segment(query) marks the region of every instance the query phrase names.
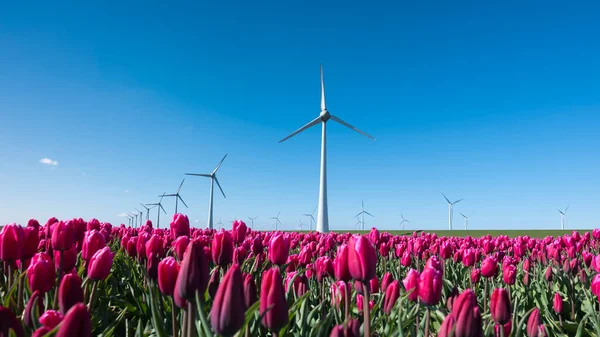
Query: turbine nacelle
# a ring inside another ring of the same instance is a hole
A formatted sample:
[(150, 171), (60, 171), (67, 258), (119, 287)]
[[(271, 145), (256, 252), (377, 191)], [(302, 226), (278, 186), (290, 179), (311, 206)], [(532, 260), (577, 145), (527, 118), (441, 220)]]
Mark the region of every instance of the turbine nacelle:
[(331, 115), (327, 109), (323, 109), (325, 110), (322, 110), (319, 116), (320, 116), (320, 118), (323, 122), (327, 122), (331, 117)]

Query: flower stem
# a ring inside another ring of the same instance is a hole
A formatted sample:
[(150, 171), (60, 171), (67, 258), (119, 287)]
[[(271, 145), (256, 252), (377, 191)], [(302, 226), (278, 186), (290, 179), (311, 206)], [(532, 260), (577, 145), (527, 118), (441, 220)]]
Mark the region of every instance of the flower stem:
[(88, 310), (92, 311), (91, 310), (93, 307), (95, 300), (98, 281), (94, 281), (92, 287), (92, 289), (90, 295), (88, 306)]
[(196, 307), (195, 305), (192, 301), (188, 301), (188, 305), (187, 330), (187, 336), (190, 337), (196, 337), (195, 318)]
[(429, 337), (429, 333), (430, 317), (430, 311), (429, 307), (426, 308), (425, 323), (425, 332), (424, 336), (427, 337)]
[(369, 296), (369, 287), (366, 281), (363, 285), (363, 304), (364, 326), (364, 335), (365, 337), (369, 337), (371, 336), (370, 329), (370, 317)]
[(499, 326), (498, 330), (499, 332), (499, 337), (505, 337), (504, 334), (504, 326), (498, 324), (497, 326)]
[(172, 321), (172, 331), (173, 337), (177, 337), (177, 307), (175, 303), (174, 298), (175, 297), (171, 296), (171, 301)]
[(188, 315), (186, 307), (185, 309), (184, 307), (182, 311), (181, 328), (181, 336), (183, 337), (187, 337), (187, 319)]
[(350, 304), (350, 291), (349, 286), (350, 285), (346, 284), (345, 289), (345, 297), (344, 301), (345, 311), (345, 322), (348, 323), (349, 321), (350, 314), (349, 310)]
[(57, 289), (55, 293), (54, 302), (54, 308), (58, 309), (58, 289), (60, 286), (62, 280), (63, 268), (63, 259), (64, 251), (61, 250), (59, 256), (59, 265), (58, 274)]
[[(21, 312), (22, 310), (23, 301), (24, 283), (24, 278), (20, 277), (20, 274), (19, 277), (18, 289), (17, 302), (17, 312)], [(20, 270), (21, 273), (25, 271), (25, 259), (21, 259), (21, 263)]]

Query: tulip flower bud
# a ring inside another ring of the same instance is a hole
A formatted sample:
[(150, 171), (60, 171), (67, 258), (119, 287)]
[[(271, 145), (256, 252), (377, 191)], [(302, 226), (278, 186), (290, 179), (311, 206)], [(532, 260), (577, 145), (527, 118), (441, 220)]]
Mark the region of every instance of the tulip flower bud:
[(389, 315), (394, 307), (400, 295), (400, 286), (398, 281), (394, 280), (387, 286), (384, 297), (383, 312)]
[(179, 270), (179, 266), (176, 260), (172, 257), (167, 257), (161, 261), (158, 265), (158, 285), (160, 290), (164, 295), (169, 296), (173, 296), (175, 285), (177, 278)]
[(559, 314), (562, 312), (563, 308), (563, 302), (561, 297), (559, 293), (555, 293), (553, 301), (553, 309), (555, 312), (555, 313)]
[(386, 272), (382, 278), (381, 285), (381, 291), (385, 293), (389, 284), (393, 281), (393, 277), (391, 273), (390, 272)]
[(455, 336), (480, 336), (481, 331), (481, 319), (479, 311), (477, 307), (476, 296), (472, 289), (468, 289), (463, 291), (454, 302), (452, 310), (452, 315), (455, 319)]
[(329, 337), (360, 337), (360, 323), (355, 319), (351, 319), (345, 327), (343, 323), (334, 327)]
[(175, 254), (178, 261), (182, 261), (184, 256), (185, 251), (190, 241), (189, 237), (187, 236), (179, 236), (172, 244), (174, 248)]
[(348, 246), (344, 244), (338, 247), (336, 256), (333, 264), (334, 268), (334, 272), (336, 280), (340, 281), (349, 282), (352, 278), (348, 266)]
[(510, 321), (503, 325), (497, 324), (495, 324), (495, 336), (500, 336), (500, 329), (503, 329), (504, 331), (504, 336), (506, 337), (510, 336), (510, 335), (512, 328), (512, 321)]
[(68, 311), (68, 310), (76, 304), (84, 301), (84, 295), (82, 287), (82, 281), (76, 273), (66, 273), (63, 277), (60, 285), (58, 291), (58, 301), (61, 315), (65, 315)]
[(591, 284), (591, 290), (594, 295), (600, 298), (600, 274), (598, 274), (592, 279)]
[(219, 285), (221, 281), (221, 274), (220, 267), (217, 266), (211, 273), (209, 279), (208, 285), (207, 285), (209, 297), (213, 299), (218, 289)]
[(346, 282), (342, 281), (337, 281), (332, 284), (330, 288), (332, 298), (331, 299), (332, 306), (338, 308), (343, 308), (345, 305), (347, 288), (348, 286)]
[[(364, 296), (360, 294), (358, 294), (356, 298), (356, 305), (360, 313), (362, 313), (364, 308)], [(370, 300), (369, 303), (369, 310), (373, 309), (374, 305), (375, 304), (373, 300)]]
[(269, 260), (274, 264), (278, 265), (282, 265), (286, 264), (288, 258), (289, 252), (289, 243), (288, 239), (284, 237), (284, 234), (278, 233), (273, 236), (269, 242), (268, 253)]
[(528, 319), (526, 329), (528, 337), (538, 337), (540, 332), (540, 328), (541, 322), (540, 312), (538, 308), (535, 308), (531, 313)]
[(162, 257), (163, 255), (163, 249), (162, 238), (158, 235), (155, 234), (151, 236), (149, 240), (145, 242), (145, 255), (148, 259), (152, 253), (153, 254), (158, 258)]
[(456, 334), (452, 332), (455, 331), (456, 321), (452, 314), (448, 314), (443, 321), (442, 325), (441, 325), (437, 335), (437, 337), (452, 337), (456, 336)]
[(232, 336), (241, 328), (245, 320), (245, 307), (242, 299), (244, 294), (242, 280), (242, 274), (239, 265), (233, 265), (225, 274), (219, 287), (216, 293), (210, 314), (211, 325), (217, 334), (227, 337)]
[(263, 316), (262, 321), (263, 326), (273, 331), (277, 331), (285, 326), (289, 322), (288, 311), (283, 284), (280, 272), (277, 268), (273, 268), (264, 272), (261, 285), (260, 300), (260, 315)]
[(371, 294), (378, 293), (380, 289), (379, 280), (376, 276), (369, 281), (370, 291)]
[(474, 284), (478, 283), (481, 278), (481, 273), (480, 269), (475, 268), (471, 270), (471, 282)]
[[(29, 259), (33, 257), (37, 253), (40, 240), (39, 239), (39, 233), (37, 228), (27, 226), (29, 227), (23, 228), (23, 242), (21, 256), (22, 259)], [(1, 247), (1, 242), (0, 246)]]
[(85, 305), (81, 303), (78, 303), (71, 308), (64, 317), (63, 321), (58, 330), (56, 337), (92, 337), (92, 328), (91, 317)]
[(244, 240), (246, 236), (247, 231), (247, 227), (245, 223), (241, 220), (235, 220), (233, 223), (232, 228), (232, 232), (233, 240), (237, 245), (241, 244)]
[(81, 256), (84, 261), (89, 261), (96, 252), (106, 246), (106, 244), (104, 236), (94, 229), (86, 234), (83, 240), (82, 252)]
[(245, 274), (243, 279), (244, 295), (244, 303), (246, 308), (249, 308), (258, 300), (256, 284), (251, 274)]
[(552, 282), (553, 280), (553, 271), (551, 266), (548, 266), (545, 273), (545, 278), (547, 282)]
[(63, 320), (63, 316), (61, 313), (54, 310), (48, 310), (45, 312), (40, 316), (39, 321), (43, 326), (48, 327), (53, 329), (54, 328)]
[(363, 282), (366, 282), (372, 279), (376, 275), (377, 255), (375, 248), (366, 236), (357, 236), (359, 237), (352, 236), (348, 242), (348, 268), (353, 279)]
[(192, 240), (189, 244), (184, 255), (176, 281), (175, 292), (179, 292), (178, 296), (189, 301), (195, 301), (196, 292), (202, 294), (205, 292), (208, 282), (209, 276), (208, 263), (202, 244), (196, 240)]
[[(38, 316), (43, 313), (44, 309), (43, 301), (44, 299), (42, 295), (39, 291), (35, 291), (31, 296), (28, 302), (24, 311), (22, 319), (26, 327), (32, 327), (35, 319)], [(37, 316), (36, 316), (34, 310), (38, 309), (37, 310)]]
[(52, 249), (60, 251), (64, 251), (70, 249), (74, 242), (74, 232), (73, 223), (70, 221), (65, 222), (59, 221), (55, 226), (52, 235), (51, 239)]
[(419, 278), (418, 293), (420, 300), (424, 303), (432, 306), (438, 304), (441, 298), (443, 285), (442, 276), (440, 272), (436, 269), (432, 268), (426, 268), (421, 274)]
[(4, 226), (0, 232), (0, 260), (5, 261), (13, 261), (21, 259), (22, 255), (24, 234), (22, 227), (15, 224), (10, 224), (5, 226)]
[(189, 220), (187, 216), (179, 213), (176, 214), (174, 214), (173, 219), (170, 224), (171, 239), (175, 240), (181, 236), (190, 236), (190, 225)]
[(491, 278), (496, 276), (498, 271), (498, 264), (496, 260), (493, 256), (487, 256), (483, 261), (481, 265), (481, 275), (486, 278)]
[(456, 286), (454, 286), (450, 293), (448, 295), (446, 302), (446, 306), (449, 311), (451, 311), (455, 300), (458, 296), (459, 294), (458, 290)]
[(150, 280), (155, 281), (158, 279), (158, 265), (160, 261), (159, 257), (154, 253), (150, 253), (148, 256), (146, 263), (146, 269), (148, 277)]
[(92, 257), (89, 262), (88, 267), (88, 277), (92, 280), (98, 281), (106, 279), (110, 273), (112, 266), (114, 255), (111, 251), (109, 247), (104, 247), (104, 248), (96, 252)]
[(410, 269), (403, 281), (403, 284), (406, 291), (410, 293), (408, 297), (408, 299), (414, 302), (416, 302), (418, 298), (419, 294), (419, 290), (418, 288), (420, 275), (419, 274), (416, 270), (412, 269)]
[(42, 294), (45, 294), (53, 288), (55, 284), (56, 273), (52, 262), (46, 253), (38, 253), (32, 258), (32, 262), (27, 271), (27, 275), (30, 288), (32, 292), (38, 291)]
[(212, 259), (215, 264), (224, 267), (232, 263), (233, 256), (234, 246), (233, 240), (230, 233), (226, 231), (222, 230), (214, 235), (211, 246)]
[(24, 333), (21, 324), (14, 313), (9, 309), (0, 305), (0, 336), (10, 336), (10, 331), (13, 331), (17, 337), (23, 337)]
[(503, 279), (505, 284), (510, 285), (514, 285), (516, 281), (516, 268), (514, 265), (510, 264), (503, 268)]
[[(73, 269), (76, 265), (77, 261), (77, 253), (76, 246), (74, 245), (69, 249), (62, 252), (62, 270), (69, 271)], [(53, 252), (54, 258), (54, 263), (55, 269), (59, 270), (60, 268), (61, 259), (60, 254), (61, 256), (61, 251), (56, 250)]]
[(511, 308), (509, 296), (507, 291), (503, 288), (495, 288), (491, 296), (490, 305), (490, 311), (492, 319), (497, 323), (503, 325), (510, 321), (511, 317)]

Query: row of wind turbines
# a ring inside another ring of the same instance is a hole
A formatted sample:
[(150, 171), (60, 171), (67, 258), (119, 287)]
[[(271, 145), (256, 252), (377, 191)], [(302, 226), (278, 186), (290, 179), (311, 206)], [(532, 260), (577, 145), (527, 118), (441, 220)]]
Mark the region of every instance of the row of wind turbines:
[[(321, 138), (321, 149), (319, 195), (317, 208), (316, 231), (324, 233), (329, 232), (328, 204), (327, 199), (327, 163), (326, 136), (327, 122), (331, 120), (367, 137), (375, 141), (375, 138), (366, 132), (362, 131), (338, 117), (330, 113), (326, 105), (325, 89), (323, 71), (323, 67), (321, 64), (320, 69), (321, 99), (320, 112), (317, 117), (278, 142), (281, 143), (312, 127), (320, 124), (322, 129)], [(216, 183), (224, 198), (226, 197), (216, 175), (227, 155), (226, 153), (223, 158), (212, 172), (204, 174), (194, 173), (185, 173), (185, 175), (211, 178), (209, 197), (209, 207), (208, 212), (207, 227), (213, 229), (213, 216), (214, 184)], [(146, 210), (146, 218), (148, 221), (150, 209), (157, 207), (157, 226), (160, 226), (160, 214), (161, 210), (166, 214), (162, 201), (164, 197), (176, 197), (175, 210), (177, 214), (178, 201), (182, 202), (186, 208), (188, 207), (181, 197), (180, 192), (185, 180), (184, 178), (175, 193), (171, 194), (162, 193), (158, 203), (141, 204)], [(448, 203), (448, 218), (449, 230), (453, 230), (453, 206), (463, 200), (462, 198), (452, 202), (442, 193), (445, 199)], [(355, 217), (358, 221), (355, 226), (365, 231), (365, 215), (375, 217), (364, 209), (364, 203), (363, 201), (362, 210)], [(138, 216), (140, 225), (141, 224), (143, 212), (136, 208), (136, 213), (125, 213), (129, 219), (130, 225), (138, 223)], [(559, 211), (561, 215), (561, 228), (564, 229), (564, 221), (567, 208), (563, 211)], [(274, 221), (276, 231), (280, 223), (279, 215), (270, 219)], [(309, 216), (309, 228), (311, 228), (314, 220), (313, 214), (303, 214), (303, 216)], [(469, 216), (461, 213), (465, 220), (465, 229), (468, 229), (468, 224)], [(404, 229), (404, 223), (411, 223), (401, 214), (402, 220), (400, 224)], [(253, 227), (255, 218), (250, 218)], [(300, 228), (303, 228), (304, 225), (300, 219)], [(220, 220), (218, 225), (222, 225)]]

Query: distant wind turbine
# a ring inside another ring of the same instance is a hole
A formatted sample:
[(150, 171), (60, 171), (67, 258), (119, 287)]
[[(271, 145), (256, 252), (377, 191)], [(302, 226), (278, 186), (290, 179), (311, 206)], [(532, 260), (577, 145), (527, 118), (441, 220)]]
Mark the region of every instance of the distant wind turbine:
[(130, 214), (126, 213), (125, 215), (128, 219), (128, 226), (131, 227), (132, 225), (132, 216)]
[(149, 215), (150, 209), (151, 209), (156, 206), (151, 207), (147, 207), (145, 204), (141, 203), (139, 204), (146, 209), (146, 221), (150, 220), (149, 219)]
[(273, 217), (270, 219), (275, 220), (275, 231), (279, 230), (278, 229), (278, 223), (280, 226), (281, 222), (279, 218), (279, 216), (281, 212), (280, 211), (276, 217)]
[(401, 227), (402, 225), (402, 230), (406, 229), (405, 228), (404, 223), (410, 223), (411, 221), (404, 218), (403, 214), (401, 212), (401, 217), (402, 221), (400, 223)]
[(323, 68), (321, 64), (320, 72), (321, 76), (321, 111), (319, 116), (310, 122), (281, 140), (280, 143), (292, 137), (313, 126), (320, 124), (322, 125), (321, 161), (320, 166), (320, 176), (319, 197), (317, 223), (317, 231), (323, 233), (327, 233), (329, 230), (327, 197), (327, 181), (326, 158), (326, 127), (327, 123), (330, 119), (349, 128), (374, 140), (376, 139), (368, 134), (358, 129), (339, 118), (330, 114), (326, 107), (323, 73)]
[(456, 201), (452, 202), (442, 193), (441, 193), (445, 199), (448, 203), (448, 214), (449, 230), (452, 230), (453, 214), (453, 206), (463, 200), (465, 198), (462, 198)]
[(217, 224), (219, 228), (219, 231), (223, 226), (223, 224), (220, 217), (219, 220), (217, 223)]
[[(157, 215), (157, 228), (160, 228), (160, 213), (161, 209), (166, 215), (167, 213), (163, 206), (162, 205), (162, 201), (163, 197), (161, 197), (158, 203), (148, 204), (146, 205), (149, 206), (157, 206), (158, 210)], [(165, 194), (164, 192), (163, 195)]]
[(175, 197), (176, 202), (175, 205), (175, 214), (179, 213), (178, 212), (178, 202), (180, 199), (187, 209), (188, 208), (187, 204), (184, 201), (180, 195), (180, 192), (183, 184), (185, 180), (185, 177), (180, 184), (177, 190), (174, 194), (164, 194), (158, 197)]
[(312, 229), (312, 225), (315, 220), (313, 214), (314, 216), (314, 213), (317, 208), (316, 206), (311, 213), (305, 213), (301, 215), (305, 216), (309, 218), (309, 231), (313, 230)]
[(254, 229), (254, 219), (255, 221), (258, 217), (258, 216), (253, 218), (251, 217), (247, 217), (249, 218), (251, 222), (251, 227), (253, 231)]
[[(139, 215), (139, 226), (143, 225), (142, 224), (143, 218), (142, 219), (143, 212), (136, 208), (133, 208), (138, 212), (137, 215)], [(138, 226), (138, 225), (136, 222), (136, 226)], [(137, 220), (135, 221), (137, 222)]]
[(299, 219), (299, 224), (298, 229), (299, 227), (300, 231), (303, 231), (304, 225), (301, 219)]
[(209, 174), (184, 173), (187, 175), (196, 176), (207, 177), (211, 179), (208, 216), (207, 226), (209, 229), (213, 229), (213, 197), (214, 183), (216, 182), (225, 199), (226, 197), (216, 175), (217, 172), (220, 167), (227, 156), (227, 153), (218, 164), (214, 170)]
[(469, 222), (468, 221), (469, 217), (475, 214), (476, 213), (472, 213), (472, 214), (468, 216), (462, 213), (459, 214), (465, 219), (465, 230), (468, 230), (468, 226)]
[(364, 210), (364, 200), (361, 200), (362, 204), (362, 210), (354, 217), (358, 219), (362, 214), (361, 220), (362, 226), (361, 230), (365, 231), (365, 223), (364, 218), (365, 214), (366, 214), (374, 218), (374, 215)]
[(564, 211), (561, 211), (559, 208), (558, 211), (561, 216), (561, 229), (564, 230), (565, 228), (565, 219), (568, 208), (569, 210), (570, 205), (566, 207)]

